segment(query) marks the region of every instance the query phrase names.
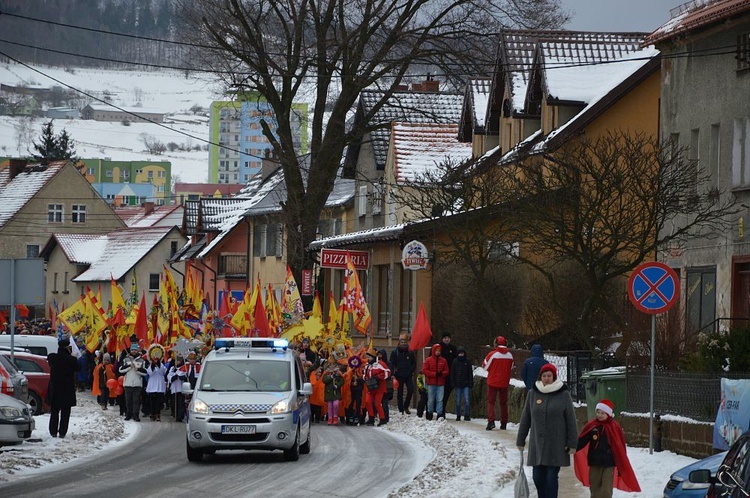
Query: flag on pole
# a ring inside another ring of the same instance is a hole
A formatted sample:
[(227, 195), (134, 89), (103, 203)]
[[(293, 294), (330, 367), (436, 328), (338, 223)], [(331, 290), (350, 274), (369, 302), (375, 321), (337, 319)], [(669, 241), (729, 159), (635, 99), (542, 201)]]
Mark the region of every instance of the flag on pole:
[(111, 292), (112, 312), (114, 316), (118, 309), (122, 309), (124, 314), (127, 310), (127, 308), (120, 287), (111, 275)]
[(28, 318), (30, 311), (28, 307), (24, 304), (16, 304), (15, 306), (18, 311), (21, 318)]
[(344, 293), (346, 310), (354, 314), (355, 318), (355, 328), (362, 333), (366, 335), (372, 320), (368, 306), (365, 300), (356, 269), (349, 253), (347, 252), (346, 257), (345, 284)]
[(265, 304), (266, 306), (266, 311), (268, 318), (269, 324), (274, 336), (278, 336), (282, 321), (282, 313), (280, 305), (276, 298), (272, 285), (269, 282)]
[(271, 337), (275, 334), (272, 334), (261, 297), (260, 292), (257, 292), (256, 297), (254, 308), (254, 323), (253, 332), (256, 337)]
[(301, 299), (300, 292), (290, 267), (287, 266), (286, 278), (283, 292), (281, 305), (284, 322), (287, 327), (300, 323), (304, 317), (304, 307)]
[(415, 351), (421, 349), (429, 344), (432, 339), (432, 333), (424, 308), (423, 302), (420, 302), (420, 306), (416, 320), (412, 332), (409, 348), (410, 350)]
[(57, 318), (61, 322), (68, 328), (73, 335), (77, 334), (83, 330), (87, 323), (86, 308), (86, 301), (84, 296), (81, 296), (76, 302), (66, 309), (60, 312)]
[(134, 328), (134, 332), (142, 347), (148, 344), (148, 319), (146, 311), (146, 307), (145, 292), (144, 292), (141, 299)]

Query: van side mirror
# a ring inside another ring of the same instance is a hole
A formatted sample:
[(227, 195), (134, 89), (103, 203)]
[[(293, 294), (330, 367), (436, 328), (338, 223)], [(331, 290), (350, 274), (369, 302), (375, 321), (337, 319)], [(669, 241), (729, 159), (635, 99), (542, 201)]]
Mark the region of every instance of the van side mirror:
[(190, 383), (188, 382), (183, 382), (182, 387), (182, 391), (183, 395), (189, 396), (193, 394), (193, 389)]
[(312, 385), (310, 382), (304, 382), (303, 387), (299, 390), (299, 394), (303, 395), (308, 396), (312, 395), (313, 390)]

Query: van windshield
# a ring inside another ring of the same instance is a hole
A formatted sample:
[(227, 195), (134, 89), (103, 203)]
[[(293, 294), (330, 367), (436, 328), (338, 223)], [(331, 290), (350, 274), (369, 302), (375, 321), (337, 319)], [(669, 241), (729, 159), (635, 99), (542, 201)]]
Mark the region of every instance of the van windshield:
[(234, 360), (213, 361), (205, 363), (201, 373), (199, 389), (203, 391), (228, 392), (285, 392), (290, 391), (291, 387), (289, 362), (280, 361), (245, 359), (232, 359)]

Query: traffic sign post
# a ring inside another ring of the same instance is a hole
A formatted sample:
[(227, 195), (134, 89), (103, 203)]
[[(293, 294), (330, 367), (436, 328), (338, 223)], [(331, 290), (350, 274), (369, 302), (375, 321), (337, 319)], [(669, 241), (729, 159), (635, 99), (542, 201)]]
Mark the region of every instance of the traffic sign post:
[(648, 262), (640, 265), (632, 273), (629, 279), (628, 288), (629, 297), (634, 306), (642, 312), (652, 315), (651, 324), (650, 395), (649, 453), (653, 454), (654, 385), (655, 355), (656, 330), (655, 321), (656, 315), (665, 312), (673, 306), (679, 297), (679, 279), (675, 271), (664, 263), (656, 262)]

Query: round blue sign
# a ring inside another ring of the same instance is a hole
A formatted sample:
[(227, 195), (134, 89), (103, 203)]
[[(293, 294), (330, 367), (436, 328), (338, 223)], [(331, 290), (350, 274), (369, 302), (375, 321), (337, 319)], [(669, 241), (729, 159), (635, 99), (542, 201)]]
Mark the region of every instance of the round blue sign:
[(658, 314), (666, 311), (674, 305), (679, 295), (679, 279), (674, 270), (661, 262), (647, 262), (636, 268), (630, 276), (628, 285), (629, 297), (634, 306), (644, 313), (651, 314)]

